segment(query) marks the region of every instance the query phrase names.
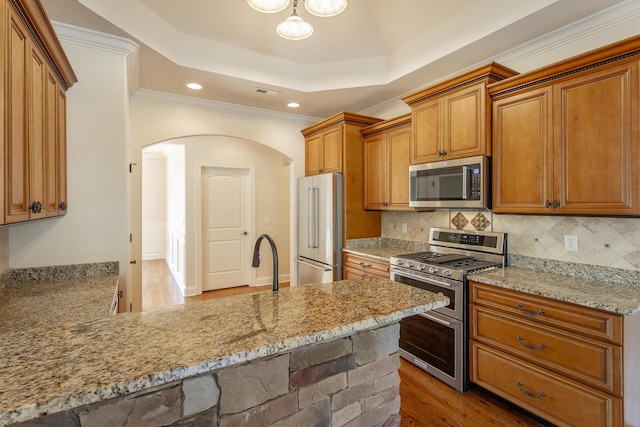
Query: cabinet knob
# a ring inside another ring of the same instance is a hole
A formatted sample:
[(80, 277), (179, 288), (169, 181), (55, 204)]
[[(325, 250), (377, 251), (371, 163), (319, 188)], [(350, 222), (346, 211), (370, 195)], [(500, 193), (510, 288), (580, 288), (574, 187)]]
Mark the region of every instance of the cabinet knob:
[(60, 211), (61, 210), (66, 211), (67, 209), (67, 203), (64, 201), (60, 203), (58, 207)]
[(32, 213), (36, 214), (41, 212), (42, 210), (42, 205), (40, 201), (34, 201), (29, 207), (28, 205), (28, 209), (32, 211)]

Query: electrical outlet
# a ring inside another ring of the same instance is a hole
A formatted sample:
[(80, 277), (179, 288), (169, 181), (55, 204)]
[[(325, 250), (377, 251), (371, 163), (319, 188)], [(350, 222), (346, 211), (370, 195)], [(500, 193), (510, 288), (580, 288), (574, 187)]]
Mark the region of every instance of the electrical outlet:
[(402, 223), (401, 228), (402, 233), (407, 233), (407, 223)]
[(576, 235), (564, 235), (564, 246), (566, 251), (574, 251), (574, 252), (578, 250), (578, 239)]

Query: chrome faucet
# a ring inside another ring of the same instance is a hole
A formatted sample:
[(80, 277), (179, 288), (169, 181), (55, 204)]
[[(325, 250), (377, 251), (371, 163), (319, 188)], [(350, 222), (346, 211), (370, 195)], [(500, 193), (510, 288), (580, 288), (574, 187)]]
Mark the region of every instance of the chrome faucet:
[(273, 239), (267, 234), (261, 234), (258, 238), (255, 244), (253, 256), (252, 267), (259, 267), (260, 263), (260, 259), (259, 252), (261, 242), (264, 238), (268, 241), (271, 247), (273, 262), (273, 266), (272, 291), (278, 291), (278, 257), (276, 245)]

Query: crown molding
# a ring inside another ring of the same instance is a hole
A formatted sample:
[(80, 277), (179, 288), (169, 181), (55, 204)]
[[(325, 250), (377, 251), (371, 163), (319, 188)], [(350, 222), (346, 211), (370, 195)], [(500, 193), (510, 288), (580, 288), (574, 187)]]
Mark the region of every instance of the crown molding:
[(314, 123), (324, 119), (316, 117), (300, 115), (253, 107), (230, 103), (180, 95), (146, 89), (138, 89), (132, 98), (140, 100), (146, 100), (170, 104), (174, 105), (179, 104), (201, 108), (216, 112), (236, 115), (240, 115), (248, 117), (283, 121), (306, 124), (310, 123)]
[(135, 54), (139, 51), (140, 45), (129, 39), (122, 37), (100, 32), (56, 21), (52, 21), (53, 26), (59, 39), (64, 42), (83, 46), (114, 53), (122, 54), (128, 56)]

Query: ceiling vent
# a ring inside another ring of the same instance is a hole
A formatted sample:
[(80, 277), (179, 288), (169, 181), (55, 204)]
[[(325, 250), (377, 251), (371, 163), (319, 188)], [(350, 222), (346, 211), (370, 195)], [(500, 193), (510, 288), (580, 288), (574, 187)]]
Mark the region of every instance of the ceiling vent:
[(276, 96), (280, 94), (280, 92), (275, 90), (267, 89), (258, 87), (257, 89), (256, 87), (256, 92), (262, 94), (270, 95), (272, 96)]

